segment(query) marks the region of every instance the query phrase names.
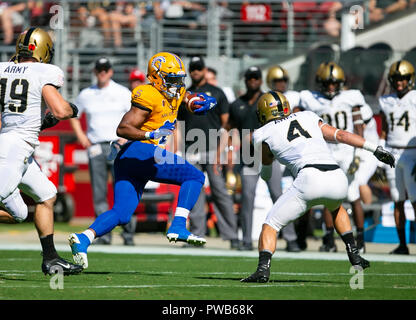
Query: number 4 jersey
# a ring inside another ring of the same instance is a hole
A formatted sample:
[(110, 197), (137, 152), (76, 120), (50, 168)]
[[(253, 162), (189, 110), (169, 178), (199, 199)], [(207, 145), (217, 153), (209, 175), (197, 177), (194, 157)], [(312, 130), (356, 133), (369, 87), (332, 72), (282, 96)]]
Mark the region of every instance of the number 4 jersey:
[(255, 131), (253, 137), (254, 144), (259, 148), (262, 142), (266, 142), (275, 158), (282, 164), (288, 167), (288, 168), (295, 177), (299, 170), (308, 164), (337, 164), (331, 154), (327, 144), (323, 137), (319, 121), (323, 121), (316, 114), (310, 111), (299, 112), (294, 113), (283, 119), (271, 121)]
[(400, 99), (395, 93), (383, 96), (379, 98), (379, 103), (381, 110), (384, 114), (388, 124), (387, 145), (391, 147), (397, 147), (401, 148), (406, 147), (416, 147), (416, 90), (411, 90)]
[(64, 77), (63, 71), (58, 67), (53, 65), (33, 62), (22, 63), (6, 62), (0, 64), (0, 103), (2, 115), (2, 124), (1, 133), (12, 132), (18, 135), (25, 141), (34, 146), (39, 145), (38, 138), (41, 124), (46, 108), (42, 106), (42, 90), (44, 86), (48, 84), (59, 88), (63, 85)]

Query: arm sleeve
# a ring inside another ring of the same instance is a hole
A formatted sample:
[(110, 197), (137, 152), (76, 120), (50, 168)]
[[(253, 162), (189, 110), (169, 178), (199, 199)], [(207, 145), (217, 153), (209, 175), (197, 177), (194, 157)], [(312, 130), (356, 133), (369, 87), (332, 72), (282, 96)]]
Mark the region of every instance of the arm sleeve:
[(52, 85), (58, 89), (62, 87), (64, 83), (64, 73), (59, 67), (52, 65), (46, 65), (45, 64), (46, 68), (42, 74), (41, 82), (41, 86), (43, 89), (43, 86), (48, 85)]

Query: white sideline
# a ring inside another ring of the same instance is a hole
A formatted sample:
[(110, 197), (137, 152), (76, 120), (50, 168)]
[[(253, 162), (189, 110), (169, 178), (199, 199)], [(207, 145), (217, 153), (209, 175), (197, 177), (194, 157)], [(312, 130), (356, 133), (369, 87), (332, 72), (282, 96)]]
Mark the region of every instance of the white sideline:
[[(93, 252), (122, 254), (179, 255), (205, 256), (240, 257), (247, 257), (258, 258), (258, 251), (235, 251), (227, 249), (188, 248), (170, 246), (142, 246), (138, 245), (130, 247), (119, 245), (113, 245), (109, 246), (101, 245), (91, 245), (88, 250), (89, 253)], [(348, 261), (346, 253), (342, 252), (333, 253), (317, 252), (309, 252), (291, 253), (283, 251), (276, 251), (272, 259), (280, 259), (278, 258), (291, 259), (318, 260), (343, 261)], [(401, 255), (379, 254), (363, 254), (362, 256), (371, 262), (389, 262), (416, 263), (416, 255)], [(17, 244), (0, 244), (0, 250), (18, 250), (41, 251), (40, 244)], [(71, 252), (69, 245), (57, 244), (56, 249), (60, 252)]]

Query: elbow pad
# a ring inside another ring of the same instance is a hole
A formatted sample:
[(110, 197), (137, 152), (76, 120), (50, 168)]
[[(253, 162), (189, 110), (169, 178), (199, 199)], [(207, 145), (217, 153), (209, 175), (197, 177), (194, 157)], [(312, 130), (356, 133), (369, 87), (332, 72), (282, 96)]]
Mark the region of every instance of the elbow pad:
[(271, 178), (272, 174), (272, 165), (262, 165), (260, 175), (263, 180), (267, 181)]
[(73, 111), (73, 116), (72, 114), (71, 118), (76, 118), (78, 114), (78, 110), (77, 106), (70, 102), (68, 102)]

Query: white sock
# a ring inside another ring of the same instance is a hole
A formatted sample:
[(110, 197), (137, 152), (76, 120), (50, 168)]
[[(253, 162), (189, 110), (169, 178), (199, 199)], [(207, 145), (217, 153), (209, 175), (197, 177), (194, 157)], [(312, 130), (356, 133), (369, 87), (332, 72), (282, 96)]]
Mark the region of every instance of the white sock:
[(94, 231), (92, 231), (89, 229), (88, 229), (83, 232), (82, 232), (89, 240), (91, 244), (95, 238), (95, 236), (93, 232)]
[(190, 210), (187, 209), (182, 207), (177, 207), (175, 213), (175, 217), (184, 217), (186, 219), (188, 218)]

